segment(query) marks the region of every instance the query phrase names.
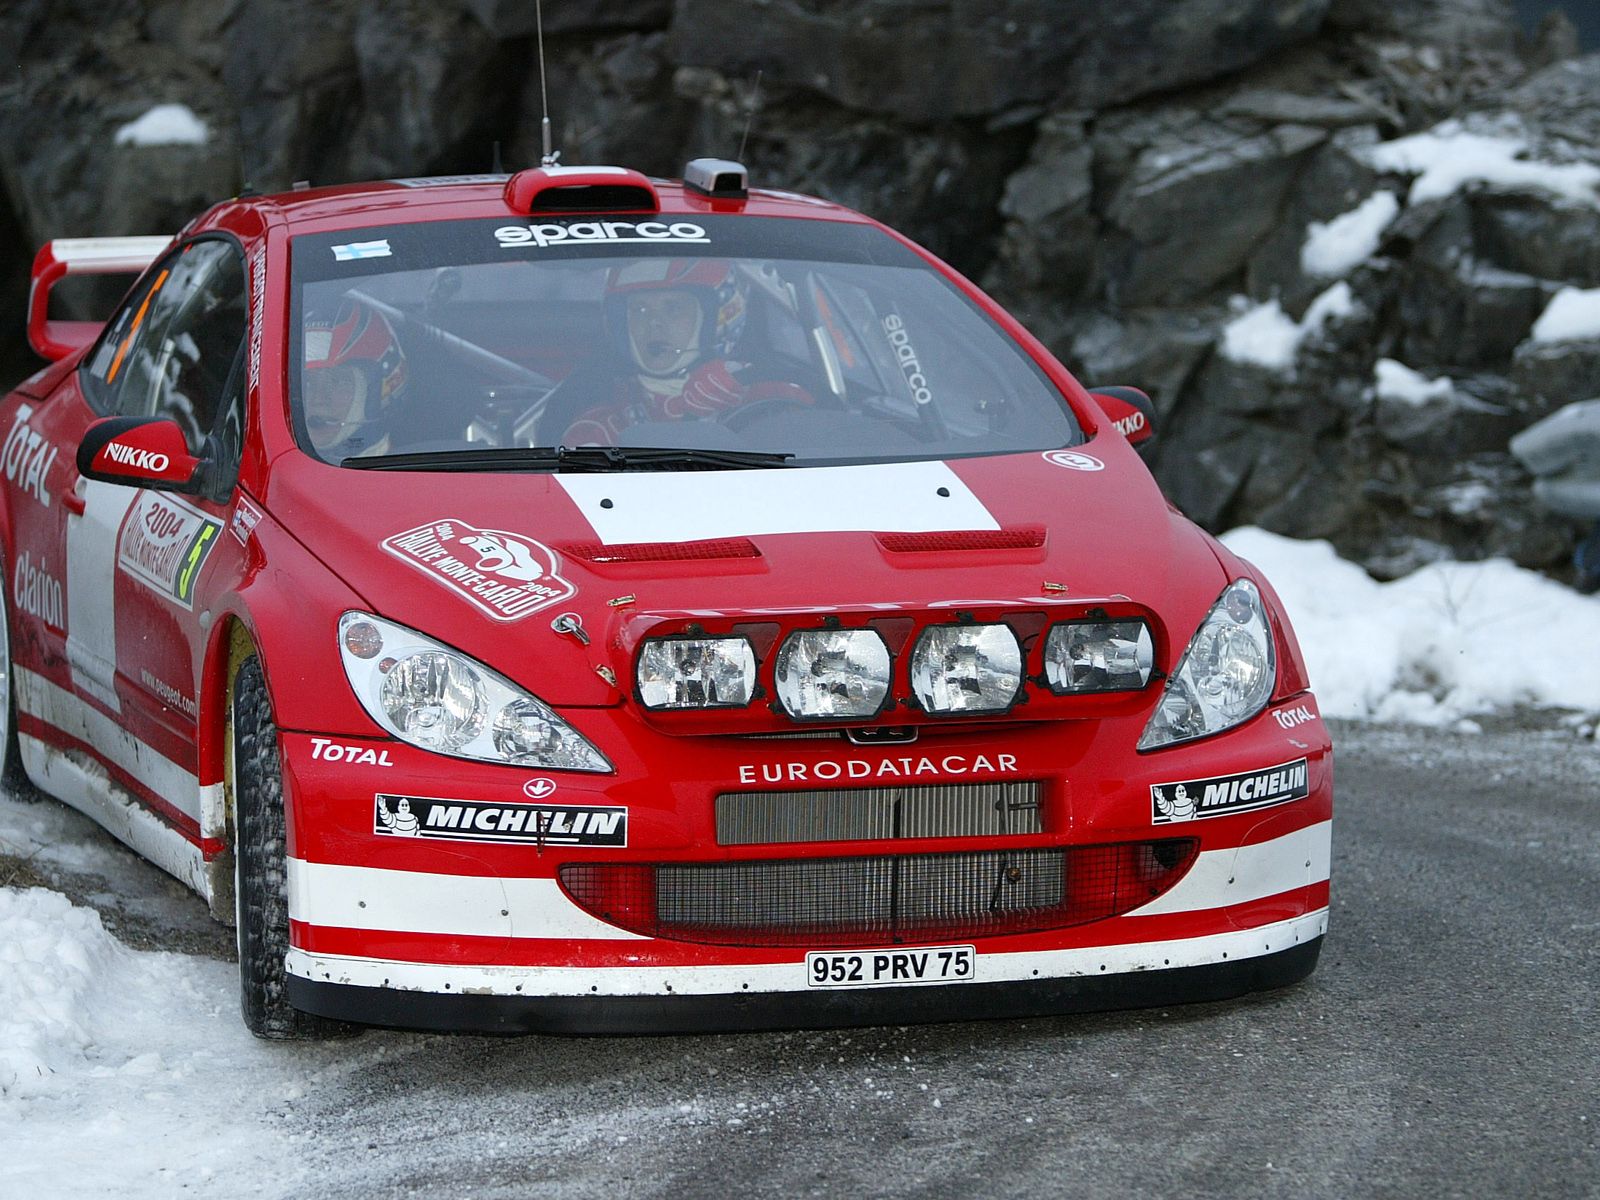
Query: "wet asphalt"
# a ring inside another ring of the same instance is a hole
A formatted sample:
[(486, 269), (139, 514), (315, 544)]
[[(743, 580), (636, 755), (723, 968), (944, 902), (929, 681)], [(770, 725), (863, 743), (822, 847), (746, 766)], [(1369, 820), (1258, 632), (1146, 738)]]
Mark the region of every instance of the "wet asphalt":
[[(1241, 1000), (1116, 1014), (900, 1028), (701, 1037), (580, 1039), (454, 1037), (378, 1032), (304, 1051), (309, 1087), (274, 1115), (295, 1149), (292, 1189), (367, 1196), (1293, 1196), (1600, 1196), (1600, 745), (1567, 729), (1510, 724), (1478, 735), (1338, 726), (1332, 923), (1318, 970), (1302, 985)], [(193, 943), (200, 902), (174, 895), (159, 903), (176, 938)], [(148, 902), (138, 940), (150, 939)]]

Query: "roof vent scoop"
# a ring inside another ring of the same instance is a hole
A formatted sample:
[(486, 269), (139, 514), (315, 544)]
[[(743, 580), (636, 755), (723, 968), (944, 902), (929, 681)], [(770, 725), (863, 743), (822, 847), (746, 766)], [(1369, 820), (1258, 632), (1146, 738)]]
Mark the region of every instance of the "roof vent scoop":
[(685, 187), (713, 198), (726, 199), (746, 199), (748, 195), (748, 173), (745, 165), (734, 161), (711, 158), (698, 158), (688, 162), (684, 169), (683, 180)]
[(519, 171), (506, 182), (504, 194), (507, 205), (518, 213), (659, 212), (659, 199), (650, 181), (637, 171), (611, 166), (561, 166), (553, 165)]

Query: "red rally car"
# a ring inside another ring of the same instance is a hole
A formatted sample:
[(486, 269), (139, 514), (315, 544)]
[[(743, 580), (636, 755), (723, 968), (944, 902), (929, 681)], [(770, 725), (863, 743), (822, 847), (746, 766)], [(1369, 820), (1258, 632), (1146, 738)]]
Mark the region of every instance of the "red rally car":
[[(340, 1020), (428, 1028), (602, 1032), (818, 1026), (1046, 1013), (1220, 998), (1300, 980), (1314, 968), (1328, 919), (1332, 750), (1284, 611), (1266, 579), (1167, 505), (1134, 446), (1152, 434), (1150, 402), (1134, 389), (1086, 389), (973, 284), (882, 224), (813, 197), (750, 188), (739, 164), (695, 159), (676, 183), (613, 167), (545, 167), (499, 176), (399, 180), (229, 200), (167, 238), (56, 240), (36, 258), (28, 332), (49, 364), (4, 400), (0, 536), (5, 572), (4, 772), (69, 802), (206, 897), (219, 919), (237, 922), (244, 1019), (261, 1036), (315, 1035)], [(118, 271), (140, 278), (105, 326), (51, 319), (49, 292), (64, 276)]]

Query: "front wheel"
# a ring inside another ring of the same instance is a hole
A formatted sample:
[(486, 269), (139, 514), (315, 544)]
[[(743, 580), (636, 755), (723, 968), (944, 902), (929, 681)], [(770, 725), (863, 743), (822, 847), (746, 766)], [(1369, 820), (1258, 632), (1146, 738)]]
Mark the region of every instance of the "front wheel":
[(286, 833), (282, 770), (277, 733), (259, 660), (250, 656), (238, 668), (229, 700), (233, 741), (229, 784), (235, 810), (235, 890), (242, 1015), (251, 1032), (263, 1039), (303, 1039), (333, 1036), (349, 1031), (342, 1024), (296, 1010), (287, 1000), (285, 959), (289, 946), (289, 918), (287, 900)]

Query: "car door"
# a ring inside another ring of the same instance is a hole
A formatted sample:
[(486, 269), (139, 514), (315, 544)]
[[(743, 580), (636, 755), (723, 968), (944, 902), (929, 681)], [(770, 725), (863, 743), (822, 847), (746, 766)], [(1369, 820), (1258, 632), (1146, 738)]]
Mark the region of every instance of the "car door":
[[(216, 548), (239, 459), (244, 399), (244, 351), (248, 309), (244, 254), (233, 238), (210, 235), (182, 245), (153, 267), (110, 324), (80, 373), (83, 425), (101, 416), (164, 417), (181, 425), (191, 452), (218, 462), (213, 495), (192, 497), (77, 478), (63, 503), (67, 610), (65, 650), (75, 693), (115, 716), (117, 726), (157, 753), (121, 766), (150, 793), (165, 797), (187, 816), (197, 818), (195, 743), (198, 712), (196, 680), (200, 631), (194, 607), (196, 581)], [(66, 457), (74, 459), (80, 428)]]

